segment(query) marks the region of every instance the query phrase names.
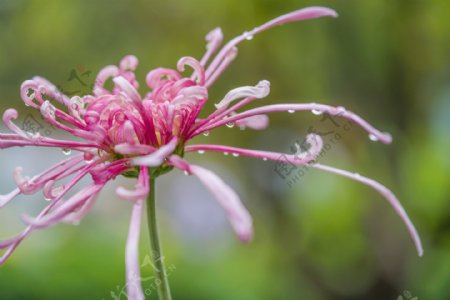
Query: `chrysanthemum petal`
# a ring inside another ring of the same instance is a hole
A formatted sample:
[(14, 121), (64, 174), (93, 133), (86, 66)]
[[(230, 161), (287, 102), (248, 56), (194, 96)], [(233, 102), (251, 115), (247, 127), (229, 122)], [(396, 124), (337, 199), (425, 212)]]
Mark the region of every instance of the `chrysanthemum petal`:
[(233, 228), (240, 240), (246, 242), (252, 240), (253, 232), (252, 219), (246, 208), (243, 205), (236, 192), (229, 187), (221, 178), (211, 171), (196, 165), (191, 165), (177, 155), (172, 155), (169, 159), (174, 166), (190, 174), (196, 175), (205, 186), (214, 196), (218, 202), (224, 209)]
[(140, 157), (134, 158), (130, 161), (134, 165), (149, 166), (157, 166), (161, 165), (166, 157), (172, 153), (175, 149), (177, 145), (178, 140), (175, 136), (168, 144), (162, 146), (157, 150), (154, 152), (148, 155)]
[(250, 117), (241, 119), (235, 122), (236, 125), (244, 128), (248, 128), (256, 130), (262, 130), (266, 129), (269, 125), (269, 119), (267, 115), (255, 115)]
[(45, 228), (53, 225), (59, 222), (67, 216), (83, 206), (84, 203), (89, 199), (94, 196), (102, 189), (103, 185), (91, 185), (84, 188), (62, 204), (57, 207), (50, 213), (40, 218), (33, 219), (26, 215), (23, 216), (23, 220), (28, 224), (36, 228)]
[(202, 144), (185, 146), (185, 152), (206, 151), (222, 153), (233, 155), (241, 155), (260, 159), (278, 161), (298, 165), (305, 165), (315, 160), (322, 150), (323, 142), (320, 136), (312, 134), (309, 134), (306, 138), (306, 142), (310, 145), (309, 149), (302, 152), (299, 148), (297, 153), (293, 154), (280, 153), (276, 152), (257, 150), (253, 150), (240, 148), (221, 145)]
[[(300, 9), (290, 13), (283, 15), (265, 23), (262, 25), (255, 28), (251, 31), (245, 32), (241, 35), (234, 38), (230, 41), (224, 46), (213, 60), (209, 66), (206, 71), (207, 77), (211, 76), (219, 67), (221, 63), (229, 53), (231, 49), (235, 48), (238, 44), (245, 40), (251, 40), (253, 36), (261, 32), (271, 28), (277, 26), (290, 22), (299, 21), (316, 18), (328, 16), (333, 17), (337, 17), (337, 13), (333, 10), (325, 7), (308, 7), (306, 8)], [(212, 80), (207, 80), (207, 86), (212, 84)], [(224, 68), (220, 71), (222, 72)]]
[(197, 165), (191, 165), (190, 168), (191, 173), (197, 176), (203, 184), (207, 187), (227, 213), (228, 218), (239, 238), (243, 241), (250, 241), (253, 235), (252, 220), (250, 215), (241, 202), (238, 195), (221, 179), (213, 172)]
[(127, 242), (126, 247), (126, 282), (127, 293), (128, 299), (133, 300), (145, 300), (144, 294), (142, 290), (141, 283), (140, 269), (139, 256), (139, 240), (143, 206), (143, 200), (139, 200), (134, 203), (132, 211)]
[(140, 170), (138, 181), (134, 190), (129, 190), (122, 187), (117, 187), (116, 192), (122, 199), (134, 202), (139, 200), (146, 199), (149, 192), (150, 187), (149, 186), (149, 181), (148, 168), (143, 166)]
[(205, 39), (207, 43), (206, 48), (207, 50), (200, 62), (204, 67), (205, 65), (211, 56), (219, 47), (223, 40), (223, 34), (221, 28), (217, 27), (211, 31), (206, 35)]
[(208, 131), (214, 128), (224, 125), (229, 122), (235, 122), (241, 119), (256, 115), (265, 114), (273, 112), (284, 112), (307, 111), (313, 111), (320, 114), (327, 114), (344, 118), (349, 120), (355, 123), (365, 130), (368, 134), (372, 136), (372, 139), (388, 144), (392, 142), (392, 138), (390, 134), (378, 130), (366, 121), (356, 114), (341, 107), (334, 107), (329, 105), (313, 103), (303, 103), (297, 104), (277, 104), (264, 106), (248, 110), (231, 116), (225, 120), (221, 119), (205, 125), (196, 130), (195, 134), (200, 134), (201, 132)]
[(252, 97), (258, 99), (265, 98), (269, 94), (270, 90), (270, 81), (264, 80), (259, 82), (256, 86), (245, 86), (234, 89), (228, 92), (225, 96), (219, 103), (215, 104), (217, 110), (222, 111), (226, 109), (232, 102), (236, 100), (241, 99), (248, 97)]
[(403, 207), (400, 202), (392, 192), (386, 187), (378, 182), (374, 180), (361, 175), (333, 167), (316, 163), (318, 164), (312, 164), (311, 167), (328, 172), (340, 175), (351, 179), (359, 182), (372, 188), (382, 195), (389, 203), (393, 207), (394, 211), (398, 214), (406, 226), (411, 237), (414, 243), (419, 256), (423, 256), (423, 247), (419, 236), (416, 229)]

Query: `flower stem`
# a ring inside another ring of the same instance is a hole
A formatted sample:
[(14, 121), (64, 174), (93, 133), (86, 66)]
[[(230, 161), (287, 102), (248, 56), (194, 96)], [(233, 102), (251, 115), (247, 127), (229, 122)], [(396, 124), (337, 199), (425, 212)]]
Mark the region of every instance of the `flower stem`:
[(147, 214), (149, 234), (151, 251), (151, 257), (153, 265), (155, 277), (155, 283), (159, 298), (159, 300), (172, 300), (167, 273), (164, 264), (164, 257), (161, 250), (159, 239), (156, 215), (155, 185), (155, 179), (151, 177), (150, 182), (150, 191), (147, 200)]

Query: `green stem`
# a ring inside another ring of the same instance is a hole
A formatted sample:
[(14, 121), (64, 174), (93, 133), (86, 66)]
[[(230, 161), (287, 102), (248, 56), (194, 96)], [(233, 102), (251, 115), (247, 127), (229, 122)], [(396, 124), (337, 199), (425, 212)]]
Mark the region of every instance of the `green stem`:
[(151, 257), (153, 264), (155, 276), (155, 283), (157, 291), (159, 296), (159, 300), (172, 300), (167, 273), (164, 264), (164, 257), (162, 253), (160, 245), (157, 225), (156, 212), (155, 187), (155, 179), (151, 177), (150, 182), (150, 191), (147, 200), (147, 214), (149, 234), (151, 251)]

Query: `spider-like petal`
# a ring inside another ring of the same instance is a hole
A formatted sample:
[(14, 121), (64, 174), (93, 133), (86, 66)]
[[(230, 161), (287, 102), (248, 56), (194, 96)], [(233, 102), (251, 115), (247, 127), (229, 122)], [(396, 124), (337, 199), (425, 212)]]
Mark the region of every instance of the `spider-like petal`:
[(383, 143), (388, 144), (392, 142), (392, 138), (389, 133), (381, 132), (355, 113), (349, 111), (342, 107), (334, 107), (329, 105), (313, 103), (303, 103), (297, 104), (278, 104), (263, 106), (245, 111), (231, 116), (226, 119), (213, 120), (211, 123), (207, 123), (197, 129), (195, 134), (199, 134), (205, 131), (208, 131), (214, 128), (222, 126), (230, 122), (235, 122), (242, 119), (257, 115), (275, 112), (288, 112), (292, 113), (296, 111), (310, 111), (321, 114), (328, 114), (332, 116), (338, 116), (349, 120), (360, 126), (362, 128), (370, 135), (372, 140), (380, 141)]
[(224, 209), (233, 228), (241, 241), (247, 242), (252, 239), (253, 233), (252, 219), (246, 208), (245, 208), (236, 192), (232, 189), (219, 177), (211, 171), (202, 167), (195, 165), (191, 165), (176, 155), (171, 155), (170, 160), (174, 166), (190, 174), (194, 174), (214, 196), (218, 202)]
[(333, 167), (316, 163), (311, 165), (311, 167), (328, 172), (340, 175), (351, 179), (359, 182), (372, 188), (382, 195), (389, 203), (393, 207), (394, 211), (398, 214), (406, 226), (409, 233), (414, 243), (419, 256), (423, 256), (423, 247), (419, 236), (415, 227), (400, 202), (392, 192), (386, 187), (378, 182), (374, 180), (361, 175)]
[(221, 145), (216, 145), (206, 144), (185, 146), (185, 152), (206, 151), (237, 155), (241, 155), (260, 159), (278, 161), (298, 165), (305, 165), (314, 161), (322, 150), (323, 142), (320, 136), (313, 134), (307, 135), (306, 141), (310, 146), (308, 150), (294, 154), (289, 154), (267, 151), (246, 149)]
[(149, 192), (150, 186), (149, 188), (149, 183), (148, 168), (143, 166), (140, 170), (138, 181), (134, 190), (129, 190), (122, 187), (117, 187), (116, 192), (122, 199), (134, 202), (141, 200), (146, 198)]
[(177, 145), (178, 140), (175, 136), (168, 144), (162, 146), (157, 150), (154, 152), (148, 155), (135, 158), (131, 159), (131, 163), (134, 165), (149, 166), (157, 166), (161, 165), (164, 161), (164, 159), (174, 151)]
[(256, 130), (262, 130), (266, 129), (269, 125), (269, 119), (267, 115), (255, 115), (250, 117), (241, 119), (235, 122), (236, 125), (244, 128), (248, 128)]
[(143, 206), (143, 201), (139, 200), (134, 203), (133, 206), (130, 223), (128, 237), (126, 245), (126, 284), (128, 299), (133, 300), (143, 300), (145, 299), (143, 291), (141, 285), (140, 266), (139, 259), (139, 240)]

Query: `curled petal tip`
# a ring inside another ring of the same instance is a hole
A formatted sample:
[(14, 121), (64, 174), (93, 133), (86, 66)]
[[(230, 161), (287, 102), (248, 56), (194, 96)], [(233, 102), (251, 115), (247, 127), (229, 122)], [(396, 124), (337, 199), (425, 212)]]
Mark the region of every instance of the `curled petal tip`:
[(120, 69), (125, 70), (132, 70), (132, 71), (136, 70), (136, 69), (138, 65), (138, 60), (136, 56), (132, 55), (128, 55), (124, 57), (123, 57), (121, 61), (120, 62)]
[(8, 121), (13, 119), (17, 119), (18, 115), (18, 114), (17, 110), (10, 108), (4, 112), (3, 117), (4, 122), (8, 122), (5, 120), (9, 120)]

